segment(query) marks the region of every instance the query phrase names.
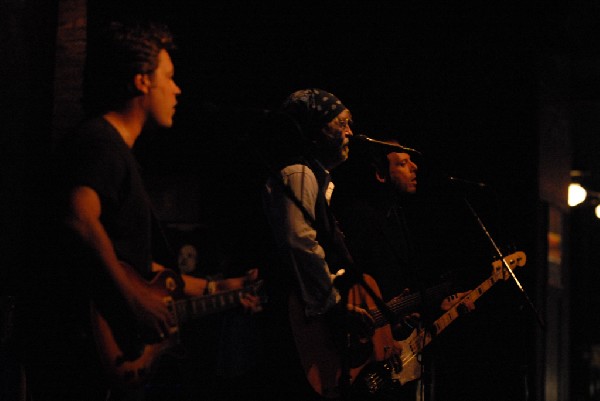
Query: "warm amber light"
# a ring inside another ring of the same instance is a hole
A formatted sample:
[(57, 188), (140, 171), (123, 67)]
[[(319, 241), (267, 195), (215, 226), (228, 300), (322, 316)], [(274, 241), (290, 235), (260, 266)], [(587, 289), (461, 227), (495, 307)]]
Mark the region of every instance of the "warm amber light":
[(576, 183), (570, 183), (568, 190), (568, 206), (575, 206), (580, 204), (585, 201), (587, 195), (587, 191), (580, 184)]

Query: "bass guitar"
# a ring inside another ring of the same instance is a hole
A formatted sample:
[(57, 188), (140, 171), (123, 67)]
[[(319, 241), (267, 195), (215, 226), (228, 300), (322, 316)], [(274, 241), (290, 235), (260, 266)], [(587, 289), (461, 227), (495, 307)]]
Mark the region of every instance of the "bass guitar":
[[(386, 306), (396, 319), (400, 321), (406, 316), (424, 306), (424, 298), (430, 303), (440, 301), (446, 296), (451, 293), (454, 287), (452, 283), (443, 283), (436, 286), (426, 289), (423, 297), (421, 292), (411, 292), (395, 296), (390, 301), (386, 302)], [(383, 312), (375, 307), (367, 310), (373, 319), (375, 327), (382, 327), (389, 323), (386, 318)], [(374, 282), (374, 279), (368, 276), (369, 281)]]
[(418, 356), (431, 341), (463, 314), (466, 309), (464, 302), (475, 302), (497, 282), (508, 279), (510, 275), (506, 270), (504, 262), (512, 270), (519, 266), (524, 266), (526, 262), (526, 254), (520, 251), (505, 257), (503, 261), (499, 260), (492, 262), (492, 275), (462, 298), (460, 302), (455, 305), (432, 323), (430, 330), (423, 328), (415, 329), (407, 339), (398, 342), (401, 349), (400, 355), (395, 355), (391, 361), (374, 361), (361, 369), (360, 376), (355, 382), (356, 390), (362, 393), (374, 395), (383, 392), (388, 392), (411, 381), (419, 379), (421, 374), (421, 366)]
[[(306, 377), (315, 391), (326, 398), (334, 398), (340, 395), (339, 382), (342, 368), (341, 353), (350, 351), (349, 359), (351, 365), (349, 382), (353, 383), (367, 363), (375, 363), (389, 371), (388, 365), (398, 366), (399, 352), (394, 351), (399, 345), (393, 338), (392, 328), (381, 310), (377, 308), (376, 303), (361, 286), (355, 284), (349, 293), (349, 303), (363, 307), (372, 317), (375, 330), (373, 337), (367, 341), (352, 335), (347, 338), (346, 349), (341, 346), (336, 336), (340, 334), (327, 323), (321, 317), (307, 318), (304, 314), (302, 304), (296, 296), (292, 295), (289, 302), (289, 316), (296, 345)], [(386, 306), (392, 314), (400, 319), (412, 312), (418, 310), (423, 301), (421, 291), (399, 295), (387, 302)], [(443, 283), (423, 291), (426, 299), (441, 299), (452, 290), (452, 283)], [(364, 273), (363, 278), (367, 286), (371, 288), (376, 296), (382, 298), (377, 282), (370, 276)], [(368, 380), (361, 374), (362, 380)]]
[(176, 356), (181, 356), (182, 352), (179, 333), (181, 324), (207, 315), (239, 307), (241, 298), (247, 294), (256, 294), (263, 281), (258, 281), (243, 289), (228, 291), (201, 297), (183, 297), (183, 283), (181, 277), (172, 270), (162, 270), (149, 282), (142, 279), (130, 266), (123, 264), (130, 278), (142, 282), (148, 289), (162, 295), (176, 323), (169, 330), (169, 334), (165, 339), (152, 334), (148, 328), (141, 327), (123, 304), (118, 303), (107, 307), (104, 303), (91, 303), (90, 312), (92, 326), (100, 358), (110, 380), (115, 386), (124, 388), (140, 386), (149, 379), (159, 359), (168, 352)]

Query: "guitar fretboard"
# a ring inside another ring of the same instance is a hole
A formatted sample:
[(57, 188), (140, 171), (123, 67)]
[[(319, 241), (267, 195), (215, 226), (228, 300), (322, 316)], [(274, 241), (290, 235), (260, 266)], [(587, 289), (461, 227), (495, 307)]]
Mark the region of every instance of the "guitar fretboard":
[[(435, 335), (439, 335), (444, 330), (461, 315), (464, 308), (463, 301), (468, 301), (475, 302), (497, 282), (505, 279), (504, 264), (499, 260), (493, 263), (493, 273), (490, 277), (469, 293), (460, 302), (445, 313), (433, 323), (432, 327)], [(419, 353), (426, 346), (432, 341), (433, 337), (431, 331), (419, 329), (417, 336), (411, 336), (406, 345), (410, 348), (410, 353), (403, 354), (403, 359), (402, 364), (405, 365)], [(504, 259), (507, 263), (511, 271), (517, 266), (523, 266), (525, 263), (525, 254), (522, 252), (518, 252), (509, 256)]]
[(174, 302), (175, 311), (177, 315), (178, 322), (181, 323), (210, 314), (236, 308), (240, 303), (242, 296), (249, 293), (254, 294), (260, 282), (252, 286), (241, 289), (228, 291), (206, 296), (178, 300)]
[[(422, 299), (421, 292), (414, 292), (409, 294), (397, 296), (385, 304), (395, 316), (402, 317), (408, 313), (415, 311), (415, 308), (422, 305)], [(442, 299), (451, 290), (452, 286), (450, 283), (444, 283), (426, 290), (425, 295), (427, 299)], [(368, 311), (373, 318), (375, 323), (375, 327), (381, 327), (389, 323), (380, 309), (372, 309)]]

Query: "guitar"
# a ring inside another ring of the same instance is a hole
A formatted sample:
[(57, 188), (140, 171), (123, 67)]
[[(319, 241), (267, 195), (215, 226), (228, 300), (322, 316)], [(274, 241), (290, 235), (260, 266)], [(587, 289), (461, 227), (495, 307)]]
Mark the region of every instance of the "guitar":
[(149, 282), (142, 279), (130, 266), (123, 264), (128, 275), (131, 279), (140, 281), (152, 291), (160, 293), (167, 304), (176, 324), (169, 328), (169, 336), (162, 338), (150, 333), (149, 328), (141, 327), (122, 304), (117, 304), (117, 307), (102, 307), (97, 303), (92, 302), (90, 306), (91, 323), (102, 363), (111, 381), (115, 386), (124, 388), (140, 386), (149, 379), (160, 357), (168, 352), (181, 356), (181, 352), (176, 352), (180, 346), (179, 329), (181, 324), (196, 318), (238, 307), (244, 294), (256, 294), (263, 281), (258, 281), (247, 287), (206, 296), (184, 298), (182, 278), (172, 270), (162, 270)]
[[(339, 381), (341, 373), (341, 352), (348, 352), (340, 348), (339, 341), (334, 338), (336, 334), (322, 318), (308, 318), (304, 316), (304, 312), (301, 301), (293, 294), (289, 301), (289, 316), (296, 345), (306, 377), (315, 391), (326, 398), (334, 398), (340, 395)], [(350, 292), (349, 303), (357, 305), (363, 305), (373, 319), (375, 331), (373, 338), (367, 344), (363, 340), (351, 335), (348, 339), (352, 367), (350, 371), (350, 382), (354, 382), (362, 370), (369, 362), (378, 361), (386, 366), (389, 364), (398, 365), (399, 355), (390, 351), (399, 346), (393, 338), (392, 329), (382, 311), (376, 307), (374, 300), (367, 294), (362, 287), (355, 285)], [(422, 297), (420, 292), (397, 295), (385, 304), (395, 317), (401, 318), (418, 309), (422, 304)], [(425, 297), (429, 299), (443, 298), (443, 294), (448, 294), (452, 288), (451, 283), (444, 283), (425, 290)], [(371, 276), (364, 274), (363, 279), (377, 297), (381, 298), (381, 294), (377, 283)]]
[[(289, 297), (289, 316), (293, 335), (305, 376), (312, 387), (317, 393), (326, 398), (335, 398), (340, 396), (341, 392), (340, 381), (342, 373), (342, 354), (345, 350), (341, 348), (338, 335), (326, 321), (323, 317), (305, 317), (303, 304), (294, 293)], [(400, 349), (395, 341), (389, 324), (380, 324), (375, 330), (370, 340), (373, 345), (369, 350), (367, 358), (354, 358), (354, 354), (349, 356), (350, 364), (348, 382), (353, 383), (358, 376), (364, 366), (373, 361), (384, 361), (390, 358), (395, 354), (399, 355)], [(376, 311), (375, 302), (366, 292), (362, 286), (356, 285), (349, 291), (348, 304), (363, 305), (368, 310)], [(367, 275), (363, 275), (364, 281), (373, 291), (380, 298), (381, 294), (377, 284), (373, 278)]]
[[(422, 328), (414, 330), (408, 338), (398, 342), (401, 347), (401, 352), (398, 358), (394, 357), (391, 361), (375, 362), (364, 368), (360, 373), (360, 379), (356, 380), (356, 386), (361, 386), (356, 390), (366, 394), (374, 394), (383, 391), (388, 391), (421, 377), (421, 365), (417, 357), (427, 345), (461, 315), (465, 309), (464, 302), (469, 301), (475, 302), (497, 282), (508, 279), (510, 273), (505, 270), (505, 265), (500, 259), (492, 263), (492, 275), (464, 297), (459, 303), (455, 305), (432, 323), (431, 331)], [(520, 251), (505, 257), (504, 260), (511, 270), (526, 263), (526, 254)]]
[[(421, 292), (410, 292), (412, 293), (402, 294), (397, 296), (386, 302), (386, 306), (393, 315), (398, 318), (402, 318), (413, 312), (417, 311), (423, 304), (422, 296)], [(425, 298), (431, 300), (443, 299), (445, 295), (449, 294), (453, 289), (453, 285), (450, 283), (443, 283), (425, 290)], [(367, 310), (373, 319), (375, 327), (382, 327), (389, 323), (381, 310), (377, 308)], [(375, 281), (369, 277), (373, 282)]]

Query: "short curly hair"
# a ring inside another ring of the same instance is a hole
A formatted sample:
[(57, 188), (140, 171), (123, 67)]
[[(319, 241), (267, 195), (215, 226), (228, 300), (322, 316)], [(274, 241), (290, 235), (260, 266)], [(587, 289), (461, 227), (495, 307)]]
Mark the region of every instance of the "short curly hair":
[(172, 52), (175, 48), (172, 34), (165, 25), (149, 21), (136, 21), (132, 22), (112, 21), (94, 33), (90, 33), (84, 76), (83, 107), (88, 114), (101, 113), (122, 108), (125, 102), (139, 94), (132, 82), (136, 74), (149, 74), (156, 70), (158, 63), (158, 55), (162, 49)]

